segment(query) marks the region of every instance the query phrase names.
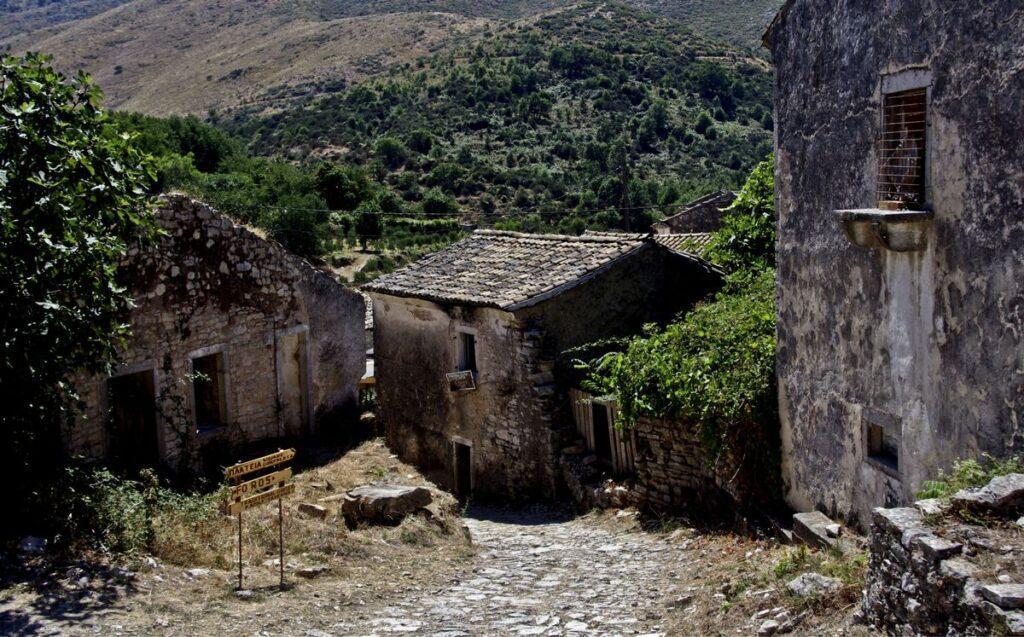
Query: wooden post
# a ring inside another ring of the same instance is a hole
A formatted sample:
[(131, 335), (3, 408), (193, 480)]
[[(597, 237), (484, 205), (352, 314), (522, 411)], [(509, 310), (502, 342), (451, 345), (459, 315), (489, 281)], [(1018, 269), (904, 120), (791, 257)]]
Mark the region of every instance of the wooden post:
[(242, 590), (243, 588), (242, 544), (242, 513), (240, 510), (237, 515), (238, 521), (238, 590)]
[(279, 556), (280, 578), (280, 589), (284, 590), (285, 586), (284, 577), (284, 558), (283, 535), (283, 508), (282, 499), (279, 495), (278, 499), (279, 519)]

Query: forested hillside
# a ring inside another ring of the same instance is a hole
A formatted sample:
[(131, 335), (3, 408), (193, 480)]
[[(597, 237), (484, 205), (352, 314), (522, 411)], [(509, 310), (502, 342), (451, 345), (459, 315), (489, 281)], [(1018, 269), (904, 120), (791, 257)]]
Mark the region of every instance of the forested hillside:
[(621, 5), (595, 2), (487, 33), (476, 42), (428, 56), (375, 79), (324, 97), (308, 99), (268, 115), (260, 106), (238, 111), (216, 123), (245, 141), (254, 153), (285, 156), (299, 162), (322, 159), (363, 166), (406, 206), (420, 205), (425, 197), (455, 196), (466, 214), (479, 221), (528, 228), (579, 232), (586, 227), (644, 229), (652, 218), (685, 198), (719, 187), (734, 187), (770, 149), (770, 82), (767, 64), (670, 21)]

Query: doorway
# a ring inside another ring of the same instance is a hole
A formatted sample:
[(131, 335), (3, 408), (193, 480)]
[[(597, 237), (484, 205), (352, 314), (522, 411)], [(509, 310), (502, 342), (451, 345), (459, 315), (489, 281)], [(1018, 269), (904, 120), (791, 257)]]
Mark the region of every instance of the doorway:
[(282, 427), (285, 435), (296, 436), (311, 434), (309, 367), (308, 344), (308, 330), (304, 325), (279, 333), (277, 341), (277, 352), (278, 386)]
[(471, 445), (465, 442), (457, 441), (453, 441), (454, 457), (454, 489), (456, 497), (462, 500), (468, 499), (472, 492), (472, 449)]
[(160, 461), (160, 448), (157, 428), (155, 390), (155, 372), (151, 369), (115, 376), (106, 381), (109, 431), (109, 453), (111, 465), (126, 471), (134, 473), (143, 468), (157, 466)]
[(607, 406), (603, 403), (592, 401), (593, 442), (595, 455), (601, 460), (608, 462), (612, 462), (612, 456), (610, 432), (610, 423)]

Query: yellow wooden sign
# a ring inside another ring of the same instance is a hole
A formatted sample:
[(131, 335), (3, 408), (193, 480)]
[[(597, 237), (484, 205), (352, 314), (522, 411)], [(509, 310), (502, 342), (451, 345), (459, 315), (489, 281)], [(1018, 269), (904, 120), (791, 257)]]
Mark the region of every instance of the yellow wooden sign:
[(289, 461), (294, 457), (296, 453), (294, 449), (287, 449), (265, 456), (228, 467), (225, 471), (226, 478), (231, 479), (236, 478)]
[(295, 483), (290, 483), (281, 487), (272, 489), (230, 504), (228, 510), (231, 515), (240, 513), (240, 512), (279, 498), (294, 492), (295, 490)]
[(254, 479), (237, 485), (230, 488), (230, 498), (236, 500), (252, 495), (269, 487), (285, 482), (293, 476), (291, 468), (287, 468)]

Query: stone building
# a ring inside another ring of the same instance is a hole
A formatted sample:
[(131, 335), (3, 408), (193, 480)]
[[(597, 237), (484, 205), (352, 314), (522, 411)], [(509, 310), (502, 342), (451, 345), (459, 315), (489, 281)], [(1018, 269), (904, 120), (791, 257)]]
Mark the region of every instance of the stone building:
[(373, 297), (378, 408), (389, 446), (404, 459), (420, 466), (431, 478), (459, 493), (510, 497), (555, 497), (561, 488), (558, 453), (575, 434), (554, 377), (554, 358), (566, 349), (601, 338), (633, 333), (645, 322), (667, 318), (717, 285), (717, 275), (690, 259), (683, 258), (644, 235), (590, 233), (579, 237), (477, 231), (462, 241), (363, 287)]
[(1024, 15), (1019, 1), (894, 0), (867, 3), (789, 0), (764, 38), (776, 66), (775, 116), (778, 223), (779, 354), (778, 365), (784, 472), (790, 505), (803, 510), (815, 508), (868, 526), (872, 507), (906, 504), (923, 482), (960, 457), (1001, 456), (1024, 450), (1024, 145), (1020, 142), (1024, 125)]
[(163, 197), (154, 214), (163, 233), (154, 246), (132, 249), (118, 273), (137, 303), (129, 318), (132, 334), (122, 353), (123, 364), (111, 377), (79, 376), (76, 381), (84, 406), (82, 417), (66, 433), (70, 452), (103, 459), (128, 469), (162, 465), (176, 470), (221, 462), (236, 446), (276, 437), (309, 435), (324, 427), (341, 425), (354, 409), (358, 382), (364, 370), (364, 304), (361, 296), (337, 283), (331, 276), (201, 203), (179, 195)]
[(736, 193), (728, 191), (716, 191), (708, 194), (698, 199), (683, 205), (679, 212), (651, 225), (654, 232), (660, 235), (673, 234), (708, 233), (718, 230), (721, 226), (724, 209), (731, 205), (736, 200)]

